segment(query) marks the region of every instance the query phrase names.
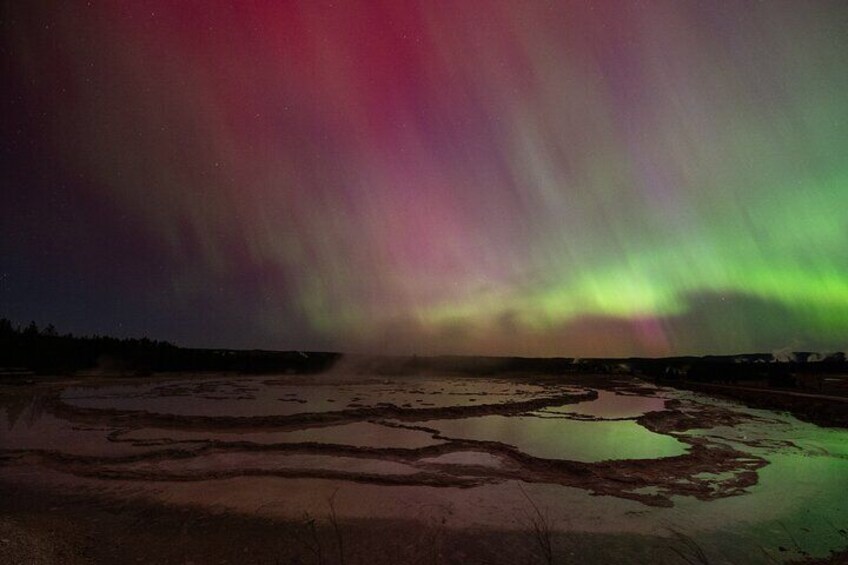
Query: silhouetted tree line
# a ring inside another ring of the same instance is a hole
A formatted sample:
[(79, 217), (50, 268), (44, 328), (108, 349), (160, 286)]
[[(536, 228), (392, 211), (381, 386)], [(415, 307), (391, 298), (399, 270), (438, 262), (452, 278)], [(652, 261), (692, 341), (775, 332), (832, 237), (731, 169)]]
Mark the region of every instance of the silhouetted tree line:
[(848, 369), (844, 353), (834, 353), (826, 357), (808, 352), (798, 352), (793, 354), (794, 359), (786, 361), (775, 361), (771, 354), (750, 354), (731, 356), (684, 357), (655, 359), (634, 359), (628, 360), (634, 373), (659, 380), (674, 381), (683, 380), (707, 383), (734, 384), (753, 381), (764, 382), (770, 387), (791, 388), (799, 385), (799, 375), (812, 375), (845, 374)]
[(147, 339), (120, 339), (98, 335), (79, 337), (69, 334), (60, 335), (52, 324), (40, 329), (34, 322), (24, 327), (15, 327), (9, 319), (0, 319), (0, 366), (7, 368), (23, 368), (38, 372), (57, 372), (98, 368), (122, 370), (126, 369), (151, 370), (164, 364), (173, 358), (178, 348), (167, 342)]
[[(34, 322), (24, 327), (16, 326), (8, 319), (0, 318), (0, 376), (14, 374), (17, 369), (43, 374), (55, 374), (88, 370), (101, 370), (107, 373), (140, 373), (179, 371), (228, 371), (248, 373), (317, 373), (331, 368), (341, 357), (339, 353), (317, 352), (208, 349), (181, 348), (168, 342), (141, 338), (120, 339), (106, 336), (76, 336), (58, 333), (53, 324), (40, 329)], [(595, 359), (445, 356), (437, 357), (384, 357), (362, 358), (351, 371), (372, 374), (416, 374), (426, 372), (446, 372), (474, 375), (487, 375), (512, 373), (555, 374), (580, 373), (610, 374), (629, 373), (660, 380), (734, 383), (744, 381), (767, 381), (770, 386), (791, 387), (799, 383), (797, 375), (848, 373), (845, 355), (839, 352), (824, 358), (816, 354), (795, 352), (793, 361), (775, 362), (771, 354), (754, 354), (727, 356), (609, 359)]]
[(179, 371), (231, 371), (264, 373), (271, 372), (288, 372), (309, 373), (327, 370), (341, 355), (333, 353), (316, 353), (204, 349), (181, 348), (165, 341), (152, 340), (146, 337), (122, 339), (98, 335), (78, 337), (71, 334), (60, 335), (52, 324), (40, 329), (34, 322), (24, 327), (17, 326), (3, 317), (0, 321), (0, 370), (12, 375), (14, 369), (26, 370), (41, 374), (52, 374), (88, 370), (101, 370), (105, 372), (136, 373)]

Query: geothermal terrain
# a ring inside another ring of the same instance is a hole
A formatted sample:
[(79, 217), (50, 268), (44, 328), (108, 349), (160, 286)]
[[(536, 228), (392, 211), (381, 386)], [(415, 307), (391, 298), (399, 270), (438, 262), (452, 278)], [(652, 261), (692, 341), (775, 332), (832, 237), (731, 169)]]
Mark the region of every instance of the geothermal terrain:
[(458, 375), (374, 376), (336, 370), (317, 375), (176, 374), (142, 377), (37, 378), (26, 384), (0, 386), (0, 488), (5, 502), (0, 509), (0, 559), (13, 562), (304, 563), (596, 563), (648, 560), (663, 563), (770, 563), (823, 558), (848, 547), (848, 430), (805, 423), (787, 414), (760, 410), (693, 392), (661, 387), (629, 376), (516, 374), (493, 377)]

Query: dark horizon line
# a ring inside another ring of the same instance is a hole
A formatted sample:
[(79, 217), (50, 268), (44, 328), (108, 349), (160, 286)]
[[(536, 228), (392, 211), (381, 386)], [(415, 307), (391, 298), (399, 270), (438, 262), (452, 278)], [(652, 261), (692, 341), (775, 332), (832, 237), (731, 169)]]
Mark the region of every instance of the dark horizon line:
[[(84, 334), (76, 335), (70, 332), (62, 334), (57, 331), (51, 322), (40, 328), (33, 319), (26, 325), (13, 323), (11, 319), (0, 316), (0, 329), (5, 324), (14, 331), (22, 334), (33, 327), (41, 335), (51, 335), (44, 332), (52, 327), (55, 337), (70, 338), (88, 340), (105, 339), (123, 341), (147, 341), (179, 349), (203, 352), (261, 353), (276, 354), (327, 355), (369, 358), (368, 357), (391, 359), (416, 358), (423, 359), (455, 359), (530, 360), (612, 361), (652, 361), (698, 359), (770, 358), (775, 358), (774, 352), (748, 352), (726, 353), (683, 354), (654, 357), (637, 355), (604, 357), (572, 355), (535, 356), (517, 355), (492, 355), (445, 353), (440, 354), (400, 353), (369, 353), (345, 351), (315, 350), (299, 348), (283, 349), (217, 347), (197, 347), (180, 345), (169, 341), (152, 338), (147, 336), (139, 337), (118, 337), (102, 334)], [(848, 356), (844, 351), (830, 351), (786, 350), (793, 355), (804, 354), (808, 355), (815, 354), (831, 356), (838, 355)]]

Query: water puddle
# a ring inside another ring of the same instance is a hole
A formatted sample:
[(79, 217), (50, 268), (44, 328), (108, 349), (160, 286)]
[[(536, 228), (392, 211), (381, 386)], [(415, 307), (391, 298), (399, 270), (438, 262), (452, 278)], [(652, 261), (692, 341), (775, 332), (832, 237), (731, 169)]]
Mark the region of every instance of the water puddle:
[(530, 384), (514, 385), (501, 380), (465, 379), (400, 378), (395, 380), (329, 381), (316, 383), (316, 377), (308, 380), (285, 376), (277, 378), (243, 378), (236, 381), (204, 380), (197, 382), (177, 382), (126, 384), (96, 387), (71, 387), (62, 392), (61, 401), (77, 408), (125, 411), (136, 411), (192, 417), (246, 417), (283, 416), (308, 413), (322, 413), (390, 405), (402, 408), (440, 408), (507, 404), (511, 402), (545, 398), (553, 393), (549, 388)]
[(108, 440), (108, 435), (116, 430), (110, 427), (89, 426), (76, 424), (56, 417), (48, 413), (40, 412), (36, 415), (26, 414), (20, 418), (11, 418), (9, 408), (0, 407), (0, 449), (14, 451), (36, 450), (43, 451), (55, 451), (73, 455), (93, 456), (127, 455), (151, 450), (127, 445), (116, 444)]
[(332, 471), (346, 475), (385, 475), (392, 476), (417, 474), (420, 470), (411, 465), (378, 459), (359, 458), (331, 455), (307, 454), (287, 454), (260, 452), (229, 452), (204, 454), (188, 458), (181, 458), (135, 462), (119, 465), (104, 466), (101, 471), (116, 473), (123, 473), (136, 479), (140, 477), (150, 480), (171, 479), (175, 477), (200, 479), (217, 477), (265, 474), (270, 475), (279, 474), (284, 476), (291, 471), (306, 471), (319, 474), (323, 471)]
[(649, 412), (660, 411), (664, 410), (666, 402), (664, 398), (624, 394), (603, 390), (598, 390), (598, 399), (590, 401), (556, 407), (552, 407), (540, 410), (540, 412), (555, 414), (567, 414), (599, 419), (609, 419), (614, 420), (636, 418)]
[(687, 452), (687, 445), (670, 436), (652, 432), (633, 421), (584, 421), (559, 418), (541, 418), (530, 416), (508, 416), (493, 415), (457, 420), (427, 420), (426, 425), (439, 431), (441, 435), (449, 438), (499, 442), (515, 447), (530, 456), (547, 459), (561, 459), (584, 462), (627, 459), (649, 459), (678, 456)]
[(486, 452), (478, 451), (458, 451), (434, 457), (420, 459), (419, 462), (425, 464), (445, 465), (476, 466), (499, 468), (504, 467), (504, 462), (500, 457)]
[(395, 427), (389, 427), (369, 422), (356, 422), (347, 424), (310, 428), (288, 431), (235, 432), (219, 431), (200, 431), (175, 429), (143, 428), (130, 431), (119, 436), (121, 441), (148, 444), (158, 442), (162, 444), (177, 442), (204, 442), (241, 443), (245, 442), (260, 445), (307, 443), (316, 443), (362, 447), (415, 449), (444, 443), (426, 432)]

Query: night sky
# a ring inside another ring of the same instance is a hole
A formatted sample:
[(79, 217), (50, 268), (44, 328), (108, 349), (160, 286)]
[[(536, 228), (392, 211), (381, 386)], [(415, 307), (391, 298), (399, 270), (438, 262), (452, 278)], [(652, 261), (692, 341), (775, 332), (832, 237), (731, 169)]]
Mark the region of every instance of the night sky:
[(0, 315), (22, 322), (54, 323), (60, 331), (167, 339), (186, 346), (322, 349), (379, 353), (610, 356), (848, 349), (848, 1), (808, 1), (400, 1), (55, 1), (27, 0), (2, 3), (2, 193), (0, 203)]

